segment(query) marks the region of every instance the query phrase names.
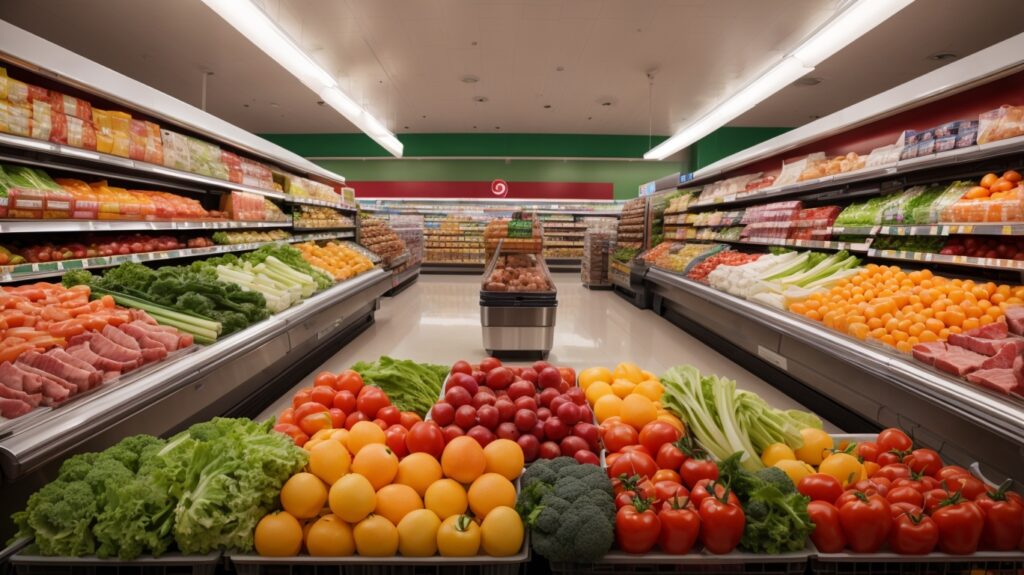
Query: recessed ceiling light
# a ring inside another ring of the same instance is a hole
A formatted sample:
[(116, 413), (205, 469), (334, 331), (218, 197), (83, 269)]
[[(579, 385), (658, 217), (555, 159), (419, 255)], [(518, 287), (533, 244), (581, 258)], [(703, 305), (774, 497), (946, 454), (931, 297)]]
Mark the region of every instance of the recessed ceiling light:
[(543, 106), (545, 109), (549, 109), (553, 107), (549, 104), (547, 104)]
[(564, 66), (557, 66), (556, 69), (557, 72), (561, 72), (565, 70)]
[(279, 108), (280, 106), (278, 103), (274, 102), (270, 102), (270, 107), (275, 108)]
[(466, 75), (462, 77), (462, 82), (468, 84), (473, 84), (477, 83), (479, 80), (478, 76), (472, 75)]
[(501, 129), (500, 126), (495, 126), (495, 130), (499, 130)]
[(473, 98), (474, 101), (478, 103), (483, 103), (488, 102), (489, 98), (485, 96), (477, 96)]
[(476, 41), (472, 41), (471, 44), (471, 46), (477, 46), (478, 44), (478, 42)]
[(953, 53), (947, 52), (940, 52), (928, 56), (928, 59), (937, 61), (941, 61), (946, 62), (955, 60), (959, 58), (959, 56)]
[(410, 129), (409, 126), (404, 126), (404, 129), (408, 129), (406, 130)]
[(819, 84), (822, 82), (821, 78), (810, 76), (807, 76), (800, 78), (793, 82), (794, 85), (803, 86), (814, 86)]

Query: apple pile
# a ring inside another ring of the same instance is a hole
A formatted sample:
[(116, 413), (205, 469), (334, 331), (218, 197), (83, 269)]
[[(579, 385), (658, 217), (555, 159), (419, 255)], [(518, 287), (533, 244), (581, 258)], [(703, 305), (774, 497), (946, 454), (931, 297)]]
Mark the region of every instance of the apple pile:
[(52, 243), (39, 244), (14, 250), (31, 263), (56, 261), (118, 255), (123, 255), (180, 249), (184, 247), (208, 247), (214, 245), (210, 238), (200, 237), (192, 238), (183, 243), (177, 238), (169, 235), (149, 236), (141, 234), (89, 238), (86, 243), (74, 242), (56, 244)]
[(461, 360), (453, 364), (442, 399), (432, 407), (429, 417), (443, 428), (446, 443), (458, 436), (468, 435), (484, 446), (498, 438), (516, 441), (522, 449), (527, 463), (539, 458), (552, 459), (562, 455), (573, 457), (581, 463), (599, 464), (600, 435), (583, 392), (577, 385), (573, 368), (559, 368), (541, 360), (528, 367), (504, 366), (497, 358), (488, 357), (475, 366)]
[(1024, 260), (1024, 240), (1019, 238), (962, 236), (951, 236), (939, 253), (945, 255), (963, 255), (971, 257), (1004, 259), (1013, 260)]

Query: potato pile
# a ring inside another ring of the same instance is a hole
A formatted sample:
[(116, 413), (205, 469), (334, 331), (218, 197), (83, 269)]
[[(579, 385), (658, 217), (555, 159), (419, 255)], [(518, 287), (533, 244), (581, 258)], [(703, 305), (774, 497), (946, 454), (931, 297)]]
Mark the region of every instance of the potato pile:
[(528, 292), (551, 291), (552, 287), (543, 269), (532, 255), (514, 255), (500, 256), (493, 270), (484, 285), (484, 291), (509, 292)]

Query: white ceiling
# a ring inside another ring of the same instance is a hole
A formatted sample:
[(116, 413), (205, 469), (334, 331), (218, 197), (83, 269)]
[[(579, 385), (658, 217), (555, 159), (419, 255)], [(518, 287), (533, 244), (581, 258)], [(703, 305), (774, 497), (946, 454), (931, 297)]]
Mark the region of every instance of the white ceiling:
[[(794, 46), (837, 8), (839, 0), (312, 0), (263, 0), (264, 9), (315, 59), (338, 78), (341, 86), (398, 134), (444, 132), (591, 133), (614, 134), (668, 134)], [(0, 17), (181, 99), (199, 105), (203, 72), (210, 71), (206, 110), (253, 132), (348, 132), (357, 130), (332, 110), (316, 103), (317, 97), (197, 0), (2, 0)], [(941, 51), (966, 55), (1024, 30), (1024, 0), (917, 0), (913, 5), (822, 65), (812, 74), (821, 84), (789, 87), (732, 123), (749, 126), (797, 126), (941, 66), (927, 56)], [(651, 106), (646, 71), (656, 69)], [(461, 82), (467, 74), (480, 78), (474, 85)]]

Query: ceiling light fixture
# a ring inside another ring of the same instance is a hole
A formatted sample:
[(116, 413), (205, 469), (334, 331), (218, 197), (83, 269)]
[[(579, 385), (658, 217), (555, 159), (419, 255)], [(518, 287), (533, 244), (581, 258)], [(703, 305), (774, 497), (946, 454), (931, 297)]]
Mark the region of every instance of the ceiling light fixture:
[(333, 108), (396, 157), (402, 157), (403, 144), (378, 120), (341, 90), (333, 76), (326, 71), (307, 54), (264, 12), (250, 0), (202, 0), (206, 5), (315, 93), (328, 105)]
[(817, 65), (883, 22), (913, 2), (913, 0), (890, 0), (882, 2), (874, 0), (849, 0), (845, 7), (818, 29), (791, 53), (741, 89), (720, 102), (697, 120), (685, 126), (674, 135), (643, 155), (645, 159), (662, 160), (696, 142), (813, 70)]

